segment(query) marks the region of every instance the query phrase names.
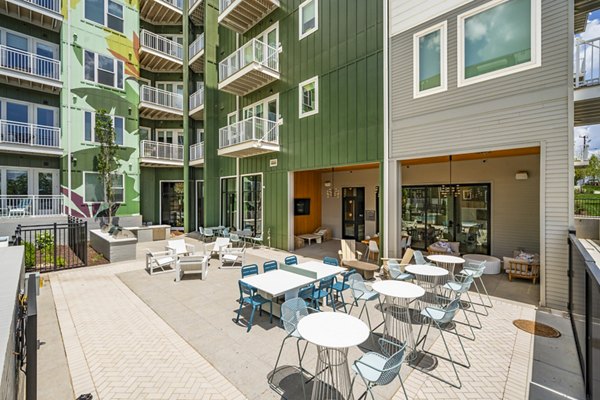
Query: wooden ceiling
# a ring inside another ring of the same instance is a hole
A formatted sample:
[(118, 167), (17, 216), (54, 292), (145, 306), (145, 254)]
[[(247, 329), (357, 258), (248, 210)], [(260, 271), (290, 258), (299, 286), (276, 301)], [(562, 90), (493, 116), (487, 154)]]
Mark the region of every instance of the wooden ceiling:
[(443, 156), (423, 158), (418, 159), (402, 160), (401, 165), (416, 165), (423, 164), (442, 163), (449, 162), (451, 156), (453, 161), (462, 161), (484, 159), (503, 157), (508, 157), (530, 155), (540, 154), (540, 147), (527, 147), (523, 148), (482, 152), (464, 154), (460, 154), (449, 156)]

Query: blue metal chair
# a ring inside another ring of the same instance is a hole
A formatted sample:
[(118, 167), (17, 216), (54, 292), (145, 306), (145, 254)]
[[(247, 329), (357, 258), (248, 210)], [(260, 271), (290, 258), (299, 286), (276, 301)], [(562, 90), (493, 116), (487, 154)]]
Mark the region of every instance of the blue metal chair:
[[(408, 400), (408, 398), (402, 379), (400, 375), (400, 371), (405, 355), (406, 344), (392, 342), (380, 337), (379, 344), (383, 354), (373, 352), (369, 352), (362, 356), (353, 363), (352, 368), (356, 374), (352, 381), (351, 387), (353, 387), (356, 377), (360, 376), (365, 384), (366, 390), (358, 399), (366, 398), (368, 392), (371, 396), (372, 400), (376, 400), (372, 391), (372, 387), (390, 384), (397, 376), (400, 381), (405, 397)], [(396, 350), (392, 353), (390, 350), (392, 349)]]
[(331, 304), (334, 312), (336, 311), (332, 288), (334, 281), (334, 277), (330, 277), (319, 280), (319, 287), (314, 290), (310, 298), (315, 308), (320, 311), (320, 300), (323, 299), (329, 300), (329, 304)]
[(265, 273), (270, 271), (277, 270), (278, 269), (278, 265), (277, 261), (271, 260), (272, 261), (268, 261), (263, 264), (263, 272), (265, 272)]
[(390, 259), (388, 262), (388, 268), (390, 276), (393, 280), (404, 281), (409, 281), (415, 279), (415, 276), (409, 273), (403, 272), (401, 267), (399, 263), (395, 260)]
[(310, 284), (299, 289), (298, 294), (298, 298), (302, 299), (306, 302), (312, 302), (312, 300), (313, 294), (316, 289), (315, 290), (315, 285), (311, 283), (312, 284)]
[(297, 329), (297, 326), (300, 320), (312, 312), (319, 312), (315, 309), (308, 307), (303, 299), (299, 297), (288, 300), (281, 305), (281, 320), (287, 335), (283, 340), (273, 371), (268, 380), (270, 385), (272, 386), (272, 379), (276, 372), (285, 343), (290, 338), (295, 338), (299, 363), (300, 377), (304, 398), (306, 398), (304, 383), (303, 371), (312, 376), (312, 374), (303, 368), (302, 363), (308, 344), (307, 341), (304, 348), (301, 352), (300, 345), (300, 341), (303, 340)]
[[(425, 370), (419, 370), (450, 385), (460, 389), (462, 385), (457, 371), (456, 364), (460, 365), (466, 368), (470, 368), (470, 363), (467, 354), (457, 330), (454, 321), (456, 314), (460, 307), (460, 298), (456, 298), (449, 303), (443, 308), (427, 307), (420, 313), (427, 323), (427, 329), (425, 335), (421, 337), (422, 330), (424, 325), (422, 324), (419, 332), (415, 349), (422, 343), (422, 351), (435, 356), (440, 359), (448, 361), (452, 364), (458, 383), (456, 384), (440, 377), (436, 376)], [(446, 350), (448, 357), (425, 350), (425, 343), (430, 329), (433, 324), (438, 329)], [(466, 362), (462, 363), (454, 360), (443, 332), (453, 333), (457, 338), (462, 349)]]
[(336, 303), (333, 305), (335, 310), (337, 302), (337, 297), (340, 296), (344, 307), (344, 312), (348, 313), (345, 300), (343, 296), (343, 291), (350, 289), (350, 285), (347, 283), (350, 276), (357, 272), (353, 269), (348, 271), (341, 274), (343, 278), (341, 282), (336, 278), (334, 283), (332, 287), (335, 293), (335, 299)]
[(269, 303), (270, 307), (270, 323), (273, 323), (272, 301), (256, 293), (256, 289), (240, 280), (238, 281), (240, 293), (240, 306), (237, 313), (236, 323), (239, 323), (240, 314), (243, 306), (246, 304), (252, 307), (251, 315), (248, 323), (247, 332), (249, 332), (253, 324), (253, 320), (255, 312), (258, 307), (259, 311), (259, 315), (262, 315), (262, 305), (268, 303)]
[(360, 319), (365, 311), (367, 316), (369, 327), (372, 332), (374, 328), (371, 323), (367, 305), (368, 302), (377, 300), (379, 301), (380, 309), (383, 310), (380, 298), (379, 293), (373, 290), (368, 289), (364, 282), (362, 276), (358, 273), (354, 273), (348, 277), (348, 283), (350, 287), (353, 298), (353, 302), (349, 313), (351, 313), (354, 305), (359, 306), (359, 301), (363, 301), (364, 303), (358, 318)]
[(297, 257), (293, 255), (285, 258), (285, 265), (296, 265), (298, 264)]
[[(478, 305), (486, 308), (485, 312), (486, 317), (489, 314), (487, 308), (492, 308), (494, 307), (482, 277), (484, 273), (486, 266), (486, 260), (480, 262), (476, 261), (467, 261), (463, 267), (462, 274), (471, 275), (474, 279), (473, 285), (478, 293), (481, 303), (472, 303)], [(485, 302), (479, 287), (477, 280), (480, 282), (487, 298), (488, 303)]]
[(323, 259), (323, 263), (329, 265), (335, 266), (339, 266), (339, 263), (337, 259), (332, 257), (324, 257)]
[(258, 266), (255, 264), (251, 264), (242, 267), (241, 272), (242, 278), (253, 275), (258, 275), (259, 273)]

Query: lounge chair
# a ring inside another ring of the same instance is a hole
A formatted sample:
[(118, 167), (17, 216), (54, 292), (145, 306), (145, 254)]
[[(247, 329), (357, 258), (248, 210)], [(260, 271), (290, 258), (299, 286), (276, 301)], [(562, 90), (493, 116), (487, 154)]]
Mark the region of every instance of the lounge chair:
[[(174, 254), (173, 250), (161, 251), (152, 251), (147, 248), (146, 257), (146, 269), (149, 271), (150, 275), (154, 275), (155, 273), (170, 272), (175, 271), (177, 258)], [(159, 269), (161, 271), (154, 272)]]
[(212, 244), (213, 245), (211, 250), (210, 251), (210, 255), (219, 254), (220, 254), (222, 248), (231, 247), (231, 243), (229, 238), (218, 237)]
[[(238, 263), (240, 268), (244, 263), (246, 249), (245, 246), (238, 248), (234, 248), (229, 245), (221, 248), (219, 252), (219, 258), (222, 264), (220, 268), (235, 268)], [(230, 265), (225, 266), (226, 263)]]
[(181, 279), (182, 275), (189, 273), (200, 273), (202, 281), (206, 279), (208, 271), (208, 267), (209, 257), (205, 255), (192, 255), (190, 256), (186, 256), (180, 257), (179, 261), (176, 265), (176, 280), (178, 283)]
[(179, 256), (185, 256), (193, 254), (195, 249), (193, 245), (185, 243), (185, 239), (178, 239), (174, 240), (169, 240), (165, 250), (172, 250), (174, 255)]

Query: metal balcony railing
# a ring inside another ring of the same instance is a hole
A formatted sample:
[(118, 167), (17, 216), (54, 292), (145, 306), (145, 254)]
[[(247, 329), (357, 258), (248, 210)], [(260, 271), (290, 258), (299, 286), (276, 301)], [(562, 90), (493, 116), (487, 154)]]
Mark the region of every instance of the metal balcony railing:
[(21, 0), (23, 1), (34, 5), (44, 9), (55, 13), (60, 14), (60, 10), (61, 4), (60, 0)]
[(202, 0), (190, 0), (189, 3), (189, 10), (191, 10), (194, 6), (194, 5), (200, 1)]
[(172, 57), (178, 60), (183, 61), (183, 46), (176, 42), (146, 30), (141, 30), (141, 45), (151, 49), (167, 56)]
[(0, 66), (12, 70), (38, 77), (60, 81), (60, 71), (61, 61), (38, 55), (17, 49), (11, 48), (4, 45), (0, 45)]
[(591, 86), (600, 84), (600, 38), (597, 38), (589, 40), (576, 40), (574, 74), (574, 84), (575, 88), (582, 87)]
[(183, 161), (183, 146), (181, 145), (171, 144), (162, 142), (147, 140), (142, 140), (140, 143), (141, 146), (140, 151), (140, 158), (149, 158), (172, 161)]
[(189, 46), (189, 59), (193, 59), (192, 58), (203, 50), (204, 50), (204, 33), (203, 33), (197, 37)]
[(190, 95), (189, 102), (189, 106), (190, 110), (193, 110), (202, 105), (203, 105), (204, 101), (204, 85), (202, 85), (197, 91)]
[(161, 0), (163, 1), (166, 3), (167, 3), (178, 9), (183, 10), (183, 0)]
[(278, 49), (256, 39), (252, 39), (225, 59), (219, 63), (219, 78), (220, 82), (225, 80), (246, 66), (252, 63), (258, 63), (278, 73), (279, 71)]
[(279, 144), (279, 139), (278, 122), (256, 117), (251, 117), (246, 119), (219, 129), (219, 148), (222, 148), (249, 141), (255, 141), (274, 144)]
[(204, 158), (204, 142), (201, 142), (190, 146), (190, 161), (193, 161), (200, 160)]
[(146, 85), (141, 85), (141, 102), (154, 104), (162, 107), (169, 108), (179, 111), (183, 111), (183, 96), (179, 94), (163, 90)]
[(6, 143), (30, 146), (56, 148), (60, 148), (60, 137), (61, 129), (58, 127), (31, 124), (7, 120), (0, 120), (0, 143)]
[(64, 199), (62, 195), (0, 195), (0, 218), (12, 218), (30, 216), (46, 216), (61, 215), (65, 214), (64, 209)]

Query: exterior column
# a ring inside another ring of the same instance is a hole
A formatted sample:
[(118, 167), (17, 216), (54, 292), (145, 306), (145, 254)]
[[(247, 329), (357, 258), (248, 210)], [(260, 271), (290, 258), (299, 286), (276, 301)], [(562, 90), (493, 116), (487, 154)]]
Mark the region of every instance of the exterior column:
[(189, 0), (183, 0), (183, 65), (183, 129), (184, 133), (183, 154), (183, 173), (184, 195), (184, 232), (189, 232), (192, 222), (190, 217), (191, 204), (193, 200), (192, 191), (193, 187), (190, 183), (189, 151), (190, 147), (189, 112), (189, 97), (190, 93), (189, 70), (189, 41), (190, 31), (188, 14), (189, 10)]

